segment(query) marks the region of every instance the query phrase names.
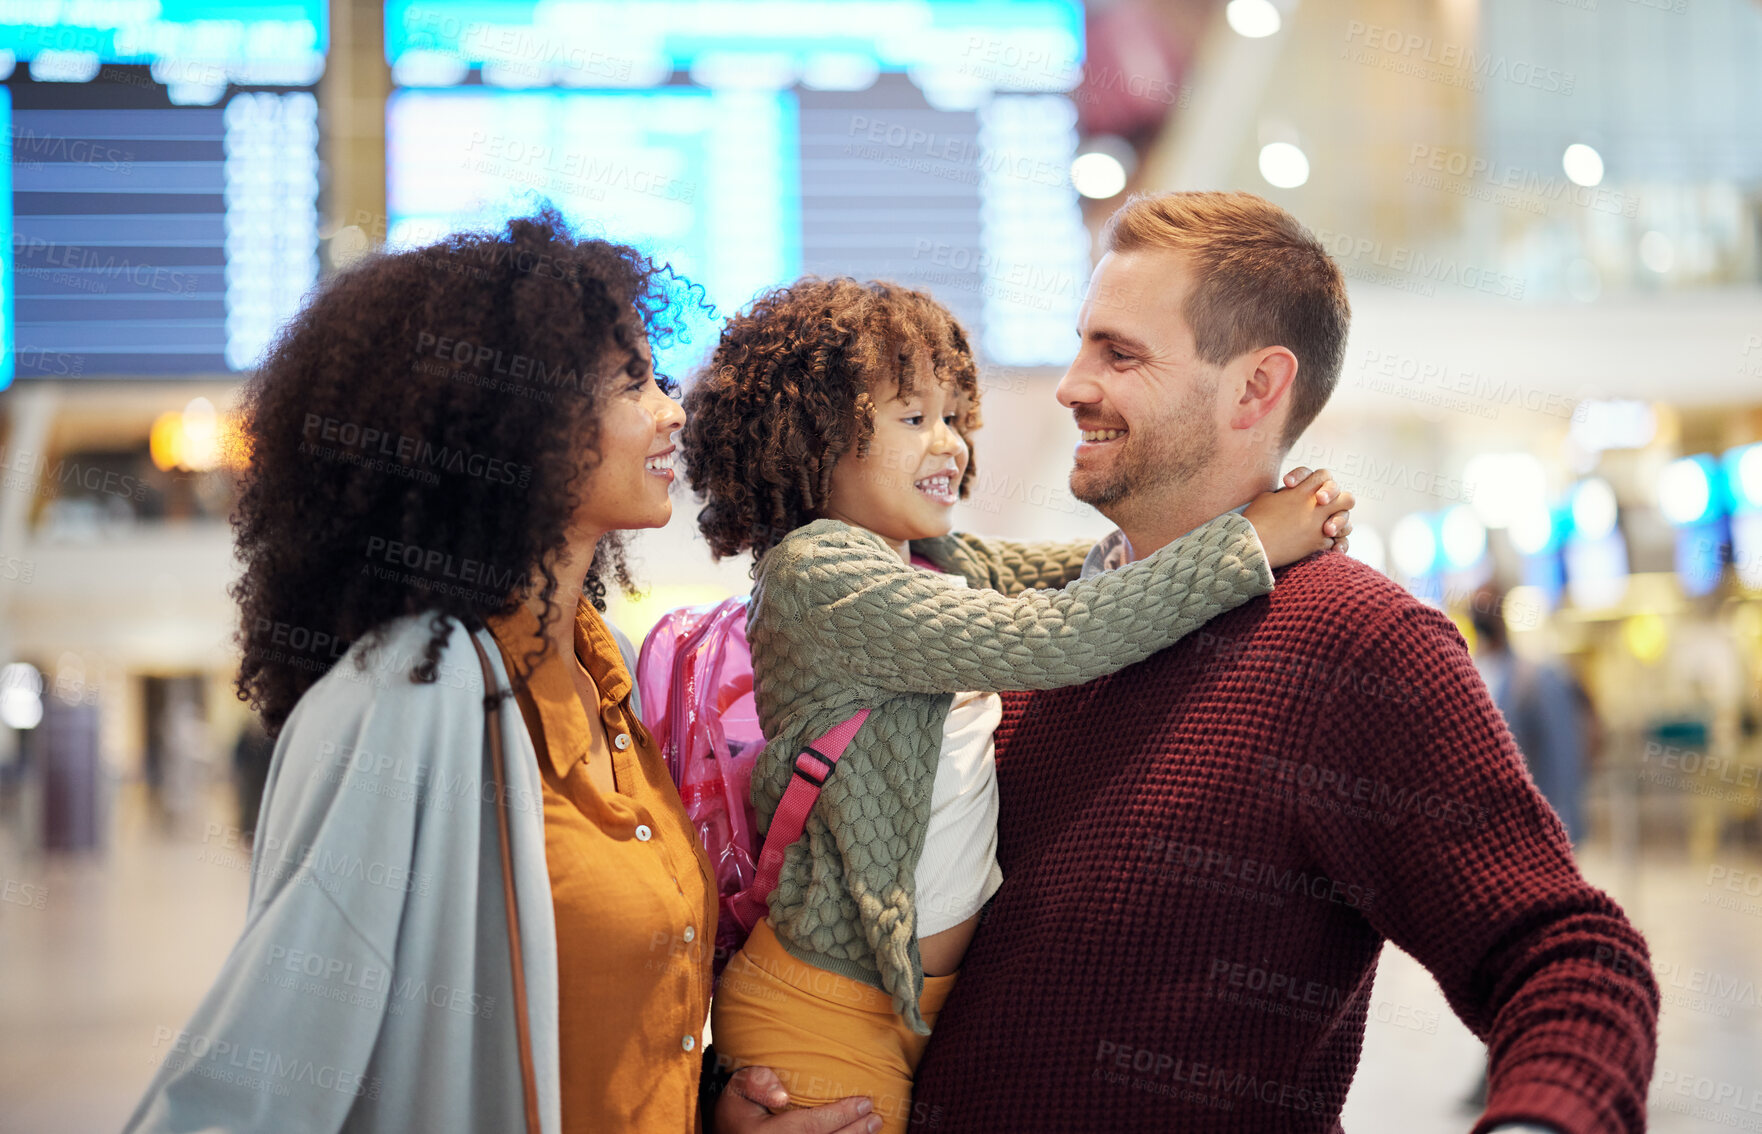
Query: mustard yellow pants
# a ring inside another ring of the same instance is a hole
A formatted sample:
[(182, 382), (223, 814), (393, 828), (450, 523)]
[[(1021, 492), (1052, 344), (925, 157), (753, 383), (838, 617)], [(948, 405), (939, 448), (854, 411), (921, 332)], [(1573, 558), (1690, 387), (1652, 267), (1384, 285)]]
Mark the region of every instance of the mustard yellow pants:
[[(712, 1003), (712, 1039), (717, 1052), (733, 1067), (756, 1065), (775, 1069), (795, 1108), (819, 1106), (849, 1096), (869, 1096), (876, 1115), (884, 1120), (883, 1134), (904, 1134), (911, 1115), (912, 1077), (930, 1037), (914, 1034), (893, 1010), (890, 996), (879, 989), (794, 959), (782, 946), (768, 922), (760, 922), (724, 970)], [(923, 1018), (932, 1026), (958, 974), (926, 978), (919, 1005)]]

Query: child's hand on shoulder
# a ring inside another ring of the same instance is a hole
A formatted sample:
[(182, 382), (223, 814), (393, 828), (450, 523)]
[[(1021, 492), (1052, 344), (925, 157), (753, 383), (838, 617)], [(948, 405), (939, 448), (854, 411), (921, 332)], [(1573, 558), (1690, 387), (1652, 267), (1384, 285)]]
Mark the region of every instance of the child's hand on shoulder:
[(1321, 550), (1347, 550), (1351, 524), (1350, 511), (1356, 502), (1353, 494), (1340, 488), (1329, 471), (1298, 467), (1285, 474), (1282, 490), (1263, 492), (1244, 510), (1244, 516), (1254, 525), (1270, 565), (1279, 568)]

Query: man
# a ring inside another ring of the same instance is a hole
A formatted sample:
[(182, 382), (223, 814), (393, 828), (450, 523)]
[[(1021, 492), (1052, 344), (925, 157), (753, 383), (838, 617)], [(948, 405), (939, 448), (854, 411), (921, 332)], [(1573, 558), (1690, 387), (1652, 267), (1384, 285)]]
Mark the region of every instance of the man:
[[(1080, 688), (1013, 697), (997, 738), (1003, 886), (991, 905), (916, 1077), (913, 1129), (959, 1131), (1334, 1131), (1359, 1058), (1377, 959), (1388, 940), (1429, 967), (1458, 1015), (1490, 1045), (1491, 1091), (1476, 1130), (1641, 1131), (1659, 998), (1643, 940), (1616, 905), (1577, 873), (1563, 829), (1535, 789), (1454, 625), (1369, 568), (1343, 555), (1321, 554), (1277, 572), (1277, 587), (1140, 665)], [(1282, 210), (1248, 194), (1182, 193), (1135, 199), (1111, 219), (1079, 325), (1082, 347), (1057, 391), (1081, 428), (1071, 489), (1120, 526), (1090, 557), (1095, 570), (1142, 556), (1276, 483), (1280, 459), (1325, 404), (1340, 370), (1349, 313), (1342, 276), (1310, 233)]]

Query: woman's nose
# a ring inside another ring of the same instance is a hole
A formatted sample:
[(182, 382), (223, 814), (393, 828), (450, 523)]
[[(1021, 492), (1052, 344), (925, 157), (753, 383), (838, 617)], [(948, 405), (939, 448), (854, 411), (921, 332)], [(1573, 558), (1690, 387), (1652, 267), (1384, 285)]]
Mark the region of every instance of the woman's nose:
[(656, 415), (656, 430), (664, 435), (682, 428), (687, 421), (682, 404), (673, 398), (662, 394), (663, 403)]

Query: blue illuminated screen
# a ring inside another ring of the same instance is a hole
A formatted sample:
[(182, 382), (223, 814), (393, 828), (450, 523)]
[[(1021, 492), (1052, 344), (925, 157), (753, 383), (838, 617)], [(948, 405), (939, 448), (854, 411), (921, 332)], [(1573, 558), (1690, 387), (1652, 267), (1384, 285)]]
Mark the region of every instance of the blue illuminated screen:
[(719, 322), (763, 290), (806, 274), (886, 279), (931, 291), (973, 332), (982, 357), (994, 365), (1035, 366), (1065, 362), (1089, 267), (1089, 237), (1067, 172), (1077, 143), (1075, 108), (1067, 94), (1081, 78), (1082, 7), (1066, 0), (874, 0), (862, 3), (791, 0), (619, 3), (606, 0), (391, 0), (386, 7), (386, 50), (397, 85), (387, 116), (388, 240), (403, 247), (429, 241), (455, 228), (487, 229), (548, 199), (588, 234), (633, 243), (703, 286), (716, 317), (694, 319), (691, 342), (661, 355), (661, 366), (681, 376), (704, 358)]
[[(103, 0), (80, 3), (14, 3), (0, 4), (0, 48), (19, 60), (32, 61), (43, 55), (89, 55), (104, 63), (151, 63), (162, 60), (183, 60), (223, 66), (244, 61), (267, 62), (323, 54), (327, 46), (328, 5), (321, 0), (262, 0), (240, 3), (214, 3), (201, 0)], [(31, 22), (20, 17), (53, 14), (53, 22)]]

